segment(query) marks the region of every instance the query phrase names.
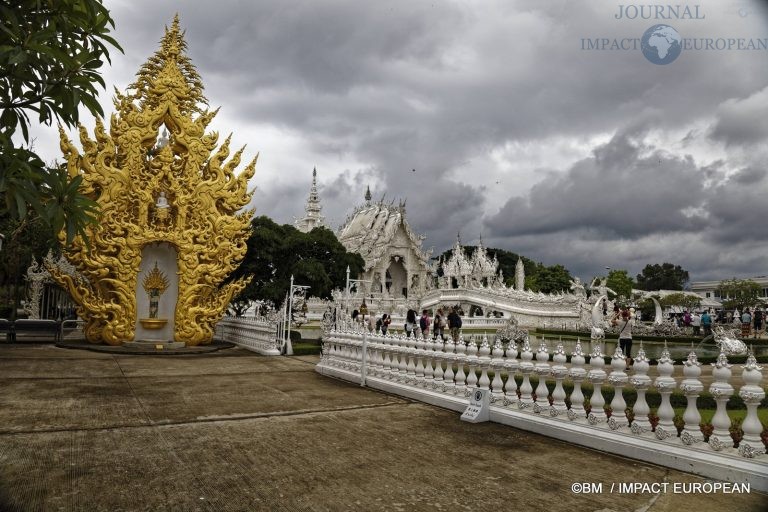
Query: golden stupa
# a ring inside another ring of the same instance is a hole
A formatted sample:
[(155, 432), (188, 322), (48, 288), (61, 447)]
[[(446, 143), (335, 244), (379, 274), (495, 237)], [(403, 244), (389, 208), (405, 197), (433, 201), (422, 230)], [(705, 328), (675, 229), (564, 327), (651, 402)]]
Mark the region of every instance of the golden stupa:
[(244, 257), (252, 211), (240, 211), (252, 198), (247, 185), (255, 170), (256, 158), (238, 175), (234, 174), (244, 148), (239, 150), (228, 161), (230, 137), (217, 149), (218, 133), (204, 133), (217, 111), (208, 111), (200, 77), (184, 52), (186, 45), (176, 17), (162, 39), (159, 50), (143, 65), (125, 94), (116, 93), (115, 112), (111, 117), (108, 134), (102, 121), (97, 118), (93, 141), (81, 124), (79, 128), (82, 155), (60, 128), (61, 144), (70, 176), (82, 176), (81, 192), (100, 204), (100, 219), (87, 230), (89, 243), (78, 237), (65, 254), (83, 276), (79, 278), (51, 269), (54, 278), (70, 292), (85, 323), (85, 337), (91, 342), (115, 345), (134, 340), (139, 318), (146, 314), (137, 310), (137, 292), (143, 250), (148, 246), (167, 247), (175, 260), (174, 273), (178, 275), (175, 305), (171, 305), (173, 340), (191, 345), (211, 343), (214, 325), (219, 321), (232, 297), (246, 286), (244, 280), (221, 284)]

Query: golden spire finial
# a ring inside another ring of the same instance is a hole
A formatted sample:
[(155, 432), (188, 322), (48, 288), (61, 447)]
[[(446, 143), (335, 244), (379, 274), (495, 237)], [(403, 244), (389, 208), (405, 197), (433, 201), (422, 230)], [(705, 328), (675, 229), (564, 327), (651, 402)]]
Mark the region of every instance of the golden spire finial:
[[(157, 106), (165, 96), (169, 96), (182, 113), (202, 112), (201, 104), (207, 106), (208, 101), (203, 94), (203, 84), (195, 67), (185, 52), (187, 47), (183, 32), (180, 28), (178, 14), (176, 14), (170, 28), (166, 26), (164, 35), (160, 42), (160, 48), (146, 61), (137, 74), (137, 80), (128, 87), (136, 92), (131, 95), (131, 99), (137, 101), (144, 108)], [(116, 105), (119, 109), (122, 105)]]

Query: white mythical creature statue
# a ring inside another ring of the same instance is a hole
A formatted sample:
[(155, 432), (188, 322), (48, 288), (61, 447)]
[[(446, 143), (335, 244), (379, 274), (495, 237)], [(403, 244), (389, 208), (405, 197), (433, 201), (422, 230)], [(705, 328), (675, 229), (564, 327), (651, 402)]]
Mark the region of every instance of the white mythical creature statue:
[(602, 304), (602, 300), (607, 297), (605, 295), (601, 295), (595, 303), (592, 309), (592, 318), (591, 339), (596, 340), (605, 339), (605, 329), (604, 331), (605, 321), (601, 312)]
[(747, 347), (744, 342), (736, 338), (738, 332), (734, 329), (730, 329), (726, 330), (723, 326), (713, 326), (713, 336), (715, 344), (717, 344), (722, 352), (727, 355), (741, 355), (747, 353)]

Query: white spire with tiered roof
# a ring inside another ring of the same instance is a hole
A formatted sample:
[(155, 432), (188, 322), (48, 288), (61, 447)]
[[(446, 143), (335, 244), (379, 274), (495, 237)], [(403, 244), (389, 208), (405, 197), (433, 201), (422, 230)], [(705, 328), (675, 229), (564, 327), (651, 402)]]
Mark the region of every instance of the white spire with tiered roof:
[(316, 178), (317, 172), (314, 167), (312, 183), (308, 199), (305, 208), (306, 215), (302, 218), (295, 221), (294, 226), (300, 231), (306, 233), (317, 227), (325, 227), (325, 218), (321, 214), (321, 207), (317, 190), (317, 182)]

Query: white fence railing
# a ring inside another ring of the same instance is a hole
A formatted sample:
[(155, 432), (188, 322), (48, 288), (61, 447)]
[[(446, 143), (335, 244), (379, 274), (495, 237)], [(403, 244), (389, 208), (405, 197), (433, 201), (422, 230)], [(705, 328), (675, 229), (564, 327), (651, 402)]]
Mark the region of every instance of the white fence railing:
[(277, 323), (258, 318), (240, 317), (225, 317), (215, 326), (214, 339), (234, 343), (244, 348), (266, 355), (280, 355), (283, 341), (278, 337)]
[[(565, 365), (567, 358), (562, 346), (555, 349), (551, 364), (549, 350), (543, 342), (534, 355), (527, 342), (521, 348), (512, 343), (505, 347), (497, 341), (492, 348), (484, 338), (482, 345), (447, 342), (346, 331), (331, 331), (324, 339), (322, 357), (315, 371), (458, 411), (463, 411), (473, 388), (489, 389), (491, 395), (490, 420), (592, 448), (730, 482), (749, 483), (755, 490), (768, 491), (768, 460), (761, 437), (763, 428), (756, 411), (765, 394), (762, 386), (762, 369), (751, 355), (744, 366), (740, 383), (731, 384), (731, 369), (724, 354), (713, 365), (713, 381), (707, 389), (715, 399), (717, 409), (712, 421), (714, 429), (706, 442), (700, 428), (701, 416), (697, 408), (697, 397), (705, 389), (699, 378), (702, 371), (693, 351), (684, 363), (682, 380), (673, 377), (676, 367), (665, 352), (658, 361), (658, 376), (653, 380), (648, 376), (649, 364), (642, 349), (635, 359), (631, 376), (625, 370), (625, 359), (618, 348), (608, 369), (598, 346), (586, 367), (580, 344), (575, 347), (569, 367)], [(725, 406), (737, 385), (748, 412), (742, 423), (743, 437), (737, 450), (729, 432), (731, 422)], [(670, 396), (677, 386), (687, 398), (682, 434), (678, 437)], [(661, 396), (657, 425), (653, 429), (649, 418), (650, 409), (644, 396), (650, 387), (655, 387)], [(626, 405), (622, 391), (625, 387), (638, 393), (631, 424), (625, 413)], [(606, 414), (601, 386), (607, 383), (615, 388), (610, 417)], [(585, 381), (592, 384), (591, 411), (587, 414), (581, 385)], [(562, 383), (567, 378), (574, 382), (572, 391), (568, 397)], [(533, 390), (530, 379), (533, 374), (539, 376), (538, 386)], [(555, 387), (550, 395), (546, 380), (554, 381)], [(514, 376), (523, 376), (519, 386)]]

